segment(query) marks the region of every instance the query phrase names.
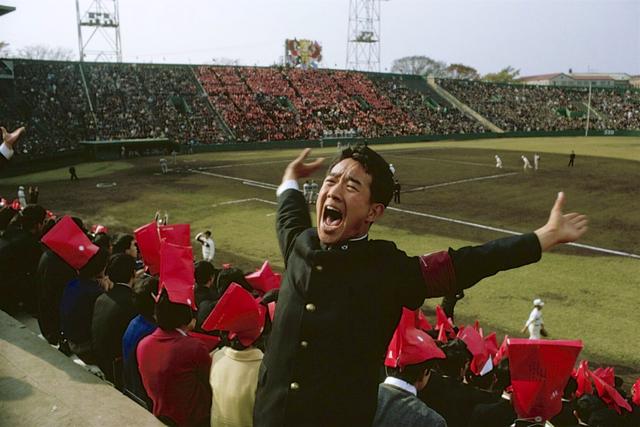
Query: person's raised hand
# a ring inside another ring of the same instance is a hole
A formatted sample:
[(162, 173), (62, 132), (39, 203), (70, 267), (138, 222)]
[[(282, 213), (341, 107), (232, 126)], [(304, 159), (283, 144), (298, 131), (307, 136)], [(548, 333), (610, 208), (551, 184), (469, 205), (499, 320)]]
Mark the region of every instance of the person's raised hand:
[(575, 213), (562, 214), (566, 198), (563, 192), (559, 192), (546, 224), (537, 230), (535, 232), (539, 239), (541, 247), (543, 251), (550, 249), (558, 244), (577, 241), (587, 230), (588, 220), (586, 215)]
[(306, 159), (311, 152), (311, 148), (307, 148), (302, 151), (300, 155), (290, 163), (285, 170), (283, 177), (283, 182), (291, 179), (295, 180), (309, 176), (319, 169), (322, 165), (325, 159), (323, 158), (319, 158), (311, 162), (305, 163)]
[(22, 134), (26, 132), (25, 127), (21, 127), (17, 129), (10, 133), (3, 127), (0, 127), (2, 134), (2, 139), (3, 143), (7, 144), (8, 147), (13, 150), (18, 140)]

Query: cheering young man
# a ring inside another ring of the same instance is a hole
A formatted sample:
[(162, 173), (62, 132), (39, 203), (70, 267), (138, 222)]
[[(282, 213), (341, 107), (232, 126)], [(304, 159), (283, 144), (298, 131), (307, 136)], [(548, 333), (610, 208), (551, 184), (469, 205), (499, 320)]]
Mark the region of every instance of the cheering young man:
[(560, 243), (577, 240), (586, 230), (586, 216), (576, 214), (562, 215), (564, 195), (560, 192), (547, 223), (533, 233), (499, 239), (477, 247), (468, 247), (412, 257), (397, 248), (393, 242), (368, 239), (368, 229), (383, 213), (393, 195), (393, 178), (387, 162), (376, 152), (365, 146), (345, 149), (332, 164), (321, 188), (316, 205), (317, 227), (312, 228), (308, 207), (296, 181), (309, 176), (321, 167), (323, 158), (305, 164), (310, 149), (304, 150), (286, 169), (278, 192), (277, 233), (286, 266), (286, 273), (281, 287), (271, 335), (259, 375), (254, 417), (254, 426), (371, 426), (376, 411), (378, 378), (385, 351), (404, 307), (414, 310), (422, 305), (425, 298), (454, 294), (497, 272), (539, 261), (542, 252)]

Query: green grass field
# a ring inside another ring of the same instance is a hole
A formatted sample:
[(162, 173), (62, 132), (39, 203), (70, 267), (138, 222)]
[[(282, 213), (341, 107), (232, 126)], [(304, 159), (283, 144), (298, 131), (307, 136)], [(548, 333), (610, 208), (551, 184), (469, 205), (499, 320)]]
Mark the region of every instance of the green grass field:
[[(500, 232), (450, 221), (454, 220), (519, 232), (531, 231), (544, 223), (558, 191), (567, 192), (567, 211), (580, 211), (590, 216), (590, 230), (580, 243), (640, 256), (640, 140), (633, 138), (603, 138), (531, 138), (387, 145), (375, 147), (394, 165), (403, 187), (402, 203), (387, 210), (381, 221), (372, 228), (371, 238), (394, 240), (403, 250), (416, 255), (441, 249), (479, 243), (506, 235)], [(180, 157), (169, 175), (161, 176), (158, 157), (78, 165), (79, 183), (70, 183), (65, 169), (0, 180), (0, 195), (13, 199), (17, 185), (39, 185), (41, 204), (57, 213), (80, 215), (88, 223), (103, 223), (113, 230), (128, 231), (151, 220), (156, 210), (167, 211), (171, 223), (190, 222), (193, 232), (211, 228), (217, 246), (216, 263), (228, 262), (250, 271), (268, 258), (276, 268), (284, 268), (274, 232), (275, 191), (271, 187), (278, 185), (284, 168), (298, 150), (270, 150), (266, 151), (212, 153)], [(640, 336), (636, 329), (640, 323), (640, 259), (566, 246), (545, 254), (540, 263), (489, 278), (467, 292), (456, 308), (457, 323), (469, 323), (478, 318), (486, 330), (517, 336), (531, 309), (531, 302), (536, 296), (545, 299), (545, 325), (553, 338), (582, 339), (586, 345), (581, 357), (590, 359), (593, 365), (612, 364), (628, 380), (640, 376)], [(541, 170), (523, 173), (520, 155), (525, 154), (532, 160), (534, 151), (541, 154)], [(315, 149), (311, 156), (333, 157), (336, 148)], [(567, 168), (569, 151), (576, 150), (575, 168)], [(501, 155), (505, 168), (495, 169), (493, 155)], [(115, 188), (95, 188), (101, 182), (117, 182)], [(428, 300), (424, 306), (428, 314), (439, 301)], [(200, 256), (199, 246), (194, 243), (195, 254)]]

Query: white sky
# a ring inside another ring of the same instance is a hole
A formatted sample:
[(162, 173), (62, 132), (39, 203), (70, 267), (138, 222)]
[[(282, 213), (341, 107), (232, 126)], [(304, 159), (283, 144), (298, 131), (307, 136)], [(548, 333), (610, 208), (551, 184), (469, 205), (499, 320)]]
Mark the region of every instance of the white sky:
[[(574, 72), (601, 71), (640, 74), (640, 0), (389, 0), (382, 3), (381, 57), (382, 69), (389, 68), (393, 60), (407, 55), (426, 55), (448, 63), (459, 62), (475, 67), (482, 73), (496, 71), (508, 65), (521, 70), (521, 75), (566, 71), (571, 67)], [(323, 68), (345, 68), (349, 0), (119, 0), (124, 61), (131, 62), (209, 63), (215, 58), (237, 59), (244, 65), (271, 65), (283, 56), (285, 38), (307, 38), (319, 41), (323, 47)], [(13, 50), (32, 44), (67, 47), (78, 53), (75, 0), (0, 0), (0, 4), (17, 7), (15, 11), (0, 18), (0, 40), (8, 42)], [(81, 0), (81, 12), (87, 8), (92, 0)]]

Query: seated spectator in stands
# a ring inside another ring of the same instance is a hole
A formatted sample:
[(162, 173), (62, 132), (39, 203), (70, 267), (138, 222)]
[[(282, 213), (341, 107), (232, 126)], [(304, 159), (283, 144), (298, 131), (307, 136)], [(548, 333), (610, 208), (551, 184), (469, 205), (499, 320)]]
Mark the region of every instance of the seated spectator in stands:
[(122, 253), (126, 254), (134, 258), (134, 260), (137, 259), (138, 251), (134, 236), (129, 234), (123, 234), (121, 233), (114, 236), (112, 247), (112, 251), (113, 255)]
[(94, 235), (92, 239), (92, 242), (98, 246), (104, 248), (111, 256), (112, 252), (112, 248), (111, 237), (106, 233), (101, 232)]
[[(155, 316), (159, 327), (154, 332), (141, 340), (136, 351), (143, 385), (153, 402), (153, 414), (164, 422), (181, 426), (185, 425), (192, 426), (209, 425), (211, 402), (211, 389), (208, 381), (211, 365), (211, 358), (205, 345), (197, 339), (188, 335), (195, 325), (190, 303), (194, 300), (191, 281), (180, 284), (168, 282), (155, 306)], [(179, 287), (191, 289), (191, 295), (187, 298), (177, 297), (189, 292), (180, 292)], [(172, 298), (172, 291), (177, 296)]]
[(203, 330), (215, 330), (228, 332), (229, 345), (214, 353), (210, 375), (210, 381), (212, 392), (211, 427), (253, 426), (253, 411), (258, 380), (258, 373), (264, 353), (257, 347), (257, 342), (261, 339), (265, 323), (266, 307), (259, 304), (250, 293), (237, 284), (231, 284), (203, 325)]
[(2, 170), (13, 156), (16, 145), (21, 135), (25, 132), (25, 128), (21, 127), (17, 129), (10, 133), (3, 127), (0, 128), (2, 135), (2, 142), (0, 145), (0, 170)]
[(92, 339), (93, 349), (98, 361), (98, 365), (105, 375), (106, 379), (114, 384), (118, 389), (122, 389), (122, 338), (127, 327), (136, 314), (133, 304), (132, 294), (132, 287), (135, 276), (135, 259), (125, 253), (113, 255), (110, 259), (105, 273), (114, 286), (107, 292), (101, 295), (96, 299), (93, 312), (92, 329)]
[(4, 205), (0, 210), (0, 237), (1, 237), (11, 221), (18, 212), (17, 210), (13, 209), (13, 207), (9, 205)]
[(440, 374), (434, 373), (428, 384), (418, 395), (427, 405), (444, 417), (449, 427), (466, 427), (469, 419), (475, 406), (482, 403), (492, 403), (499, 402), (500, 394), (483, 391), (462, 382), (470, 363), (472, 356), (464, 342), (459, 339), (454, 339), (441, 347), (447, 358), (438, 362)]
[(389, 345), (385, 362), (387, 377), (378, 389), (378, 403), (375, 417), (373, 423), (374, 427), (417, 426), (447, 427), (447, 424), (441, 415), (429, 407), (417, 397), (417, 392), (424, 389), (428, 383), (438, 359), (444, 359), (445, 355), (437, 346), (431, 337), (415, 326), (415, 312), (405, 308), (399, 323)]
[(96, 299), (105, 291), (102, 284), (109, 254), (101, 247), (97, 252), (79, 272), (78, 278), (71, 280), (65, 287), (60, 303), (60, 325), (62, 336), (68, 343), (70, 350), (88, 364), (96, 364), (97, 360), (93, 351), (91, 337), (93, 313)]
[(27, 207), (14, 216), (0, 240), (0, 308), (10, 314), (16, 312), (20, 306), (30, 313), (37, 314), (37, 290), (35, 280), (35, 275), (42, 250), (39, 242), (46, 214), (46, 210), (36, 204)]
[[(36, 275), (39, 291), (38, 314), (38, 322), (41, 333), (50, 344), (55, 345), (59, 345), (60, 335), (60, 304), (66, 284), (78, 276), (78, 272), (54, 252), (48, 248), (45, 248), (39, 261)], [(78, 219), (79, 223), (79, 227), (82, 228), (82, 222)]]
[(198, 261), (195, 266), (195, 279), (196, 283), (195, 292), (195, 301), (198, 308), (196, 318), (196, 329), (200, 329), (201, 325), (213, 309), (219, 297), (214, 284), (218, 277), (219, 271), (208, 261)]
[(599, 398), (591, 394), (585, 394), (575, 400), (573, 406), (574, 408), (573, 413), (577, 421), (576, 426), (588, 426), (588, 423), (592, 415), (596, 412), (605, 408), (605, 406)]
[(158, 294), (158, 278), (153, 276), (148, 276), (135, 283), (133, 287), (133, 301), (134, 307), (138, 315), (131, 320), (122, 338), (123, 376), (125, 393), (144, 406), (151, 411), (153, 403), (149, 397), (143, 385), (138, 368), (138, 362), (136, 350), (140, 341), (145, 337), (151, 334), (157, 327), (154, 317), (154, 302), (153, 295)]

